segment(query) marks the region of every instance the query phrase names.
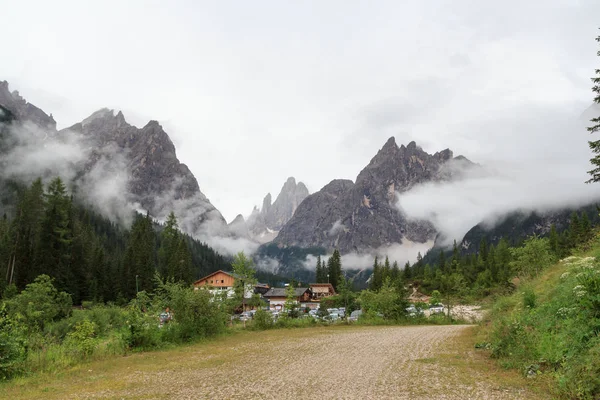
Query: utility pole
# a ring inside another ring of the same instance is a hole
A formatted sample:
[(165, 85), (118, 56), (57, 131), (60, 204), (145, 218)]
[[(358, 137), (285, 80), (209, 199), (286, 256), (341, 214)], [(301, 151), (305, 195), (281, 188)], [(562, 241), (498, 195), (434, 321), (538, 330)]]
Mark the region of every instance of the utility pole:
[(137, 275), (135, 276), (136, 282), (136, 293), (140, 292), (139, 291), (139, 287), (138, 280), (139, 275)]

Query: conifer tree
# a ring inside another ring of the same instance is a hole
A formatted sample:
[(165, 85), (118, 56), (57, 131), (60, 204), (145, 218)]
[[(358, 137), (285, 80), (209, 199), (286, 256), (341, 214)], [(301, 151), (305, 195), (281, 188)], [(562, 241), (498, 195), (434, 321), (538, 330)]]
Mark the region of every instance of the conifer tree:
[(178, 248), (180, 241), (178, 227), (178, 223), (175, 214), (171, 211), (167, 218), (167, 220), (160, 236), (161, 243), (158, 252), (158, 268), (161, 275), (166, 278), (174, 278), (175, 271), (174, 270), (175, 264), (171, 262)]
[[(596, 155), (590, 160), (594, 168), (588, 172), (592, 177), (587, 181), (588, 183), (600, 181), (600, 140), (593, 141), (589, 141), (589, 147)], [(595, 70), (596, 76), (592, 78), (593, 85), (592, 90), (594, 93), (594, 101), (596, 104), (600, 104), (600, 68)], [(600, 131), (600, 116), (591, 119), (591, 125), (586, 129), (592, 134)], [(600, 35), (595, 40), (600, 43)], [(600, 50), (596, 52), (600, 58)]]
[(586, 212), (582, 210), (580, 221), (580, 239), (579, 237), (580, 242), (584, 243), (588, 241), (591, 237), (592, 230), (589, 218)]
[(370, 281), (369, 289), (373, 291), (377, 291), (380, 289), (383, 282), (382, 269), (381, 265), (379, 264), (377, 256), (376, 256), (374, 261), (373, 268), (373, 272)]
[(323, 271), (324, 271), (320, 255), (317, 257), (316, 272), (316, 283), (326, 283), (326, 276), (324, 280), (323, 277)]
[(575, 247), (580, 242), (581, 234), (581, 227), (579, 218), (578, 213), (574, 211), (571, 215), (570, 219), (569, 234), (570, 247)]
[(549, 243), (550, 249), (553, 255), (558, 258), (560, 257), (559, 238), (556, 228), (555, 224), (552, 224), (551, 227), (549, 234)]
[(329, 277), (329, 283), (331, 283), (336, 291), (342, 276), (341, 255), (337, 249), (335, 249), (332, 255), (329, 259), (327, 264)]
[(460, 252), (459, 252), (456, 240), (454, 240), (453, 247), (453, 252), (451, 261), (451, 265), (450, 269), (455, 272), (459, 270), (460, 268)]
[(41, 225), (40, 239), (37, 251), (37, 264), (42, 271), (55, 278), (56, 287), (60, 290), (68, 290), (72, 279), (70, 268), (70, 248), (72, 240), (71, 217), (71, 203), (70, 198), (67, 194), (65, 186), (60, 178), (56, 178), (50, 182), (45, 195), (45, 215)]
[[(407, 261), (404, 267), (402, 277), (404, 281), (407, 281), (412, 278), (412, 273), (410, 263), (411, 262)], [(394, 278), (393, 276), (393, 280), (397, 280), (400, 276), (399, 275)], [(395, 265), (397, 265), (396, 262)]]

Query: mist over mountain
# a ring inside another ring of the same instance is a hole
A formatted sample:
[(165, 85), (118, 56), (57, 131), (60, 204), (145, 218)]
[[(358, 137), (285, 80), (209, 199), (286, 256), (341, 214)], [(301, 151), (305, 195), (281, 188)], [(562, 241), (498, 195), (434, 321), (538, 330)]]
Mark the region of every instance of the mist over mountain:
[(4, 152), (2, 176), (27, 182), (39, 177), (47, 177), (58, 175), (74, 185), (74, 189), (107, 217), (130, 223), (133, 210), (148, 212), (158, 220), (164, 220), (170, 211), (175, 212), (183, 231), (204, 240), (228, 234), (224, 218), (200, 190), (197, 180), (186, 165), (179, 162), (174, 146), (168, 135), (157, 121), (150, 121), (141, 129), (126, 122), (123, 113), (107, 109), (100, 109), (82, 121), (68, 128), (57, 131), (54, 119), (43, 111), (28, 102), (15, 91), (10, 92), (8, 82), (0, 82), (0, 103), (14, 114), (20, 122), (10, 130)]
[(465, 170), (478, 167), (464, 157), (454, 157), (452, 151), (448, 149), (432, 154), (427, 153), (413, 141), (407, 145), (398, 146), (392, 136), (358, 175), (355, 183), (349, 180), (335, 180), (303, 201), (290, 221), (284, 226), (275, 240), (279, 245), (307, 247), (320, 246), (329, 249), (338, 248), (343, 254), (354, 252), (368, 252), (374, 249), (406, 243), (425, 243), (434, 239), (436, 234), (435, 228), (428, 220), (408, 218), (406, 214), (398, 210), (395, 204), (402, 195), (417, 185), (427, 182), (436, 182), (460, 179)]

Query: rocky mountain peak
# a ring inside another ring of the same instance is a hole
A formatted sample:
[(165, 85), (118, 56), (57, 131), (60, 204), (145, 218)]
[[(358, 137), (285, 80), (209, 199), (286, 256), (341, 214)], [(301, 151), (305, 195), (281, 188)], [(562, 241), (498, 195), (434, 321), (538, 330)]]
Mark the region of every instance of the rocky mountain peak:
[(271, 193), (266, 193), (268, 194), (264, 197), (262, 206), (261, 211), (263, 214), (267, 214), (270, 210), (272, 203), (272, 198)]
[(399, 147), (393, 137), (388, 139), (384, 145), (358, 175), (355, 184), (348, 180), (334, 180), (317, 192), (307, 197), (298, 208), (291, 219), (280, 231), (274, 242), (283, 245), (292, 245), (304, 247), (321, 246), (329, 248), (337, 248), (342, 252), (358, 251), (376, 248), (387, 245), (401, 243), (405, 240), (422, 243), (435, 238), (435, 230), (432, 224), (426, 221), (409, 221), (396, 206), (398, 195), (421, 183), (452, 179), (457, 176), (455, 168), (449, 169), (444, 166), (454, 161), (452, 152), (447, 149), (432, 155), (427, 153), (413, 141)]
[(115, 114), (114, 110), (104, 108), (95, 112), (81, 122), (59, 132), (61, 134), (75, 133), (81, 136), (94, 150), (84, 169), (89, 171), (101, 158), (108, 158), (124, 160), (129, 177), (128, 187), (133, 201), (139, 203), (143, 209), (149, 210), (152, 215), (160, 218), (174, 210), (180, 222), (180, 226), (189, 234), (219, 234), (223, 232), (226, 225), (224, 218), (200, 190), (197, 180), (186, 165), (180, 162), (177, 157), (175, 147), (169, 136), (158, 121), (151, 120), (141, 129), (127, 123), (121, 110)]
[(7, 81), (0, 81), (0, 105), (1, 105), (9, 110), (16, 116), (18, 120), (24, 122), (28, 121), (44, 129), (47, 129), (51, 131), (56, 131), (56, 122), (51, 114), (49, 115), (37, 107), (25, 100), (16, 90), (11, 93), (9, 89), (9, 85)]

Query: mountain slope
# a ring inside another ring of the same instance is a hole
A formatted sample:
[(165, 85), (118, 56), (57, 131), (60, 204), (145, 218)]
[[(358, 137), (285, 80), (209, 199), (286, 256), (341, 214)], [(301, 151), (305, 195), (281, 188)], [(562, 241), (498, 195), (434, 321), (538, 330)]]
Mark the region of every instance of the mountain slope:
[(448, 149), (431, 155), (425, 152), (413, 142), (398, 147), (392, 136), (377, 154), (359, 174), (355, 183), (348, 180), (335, 180), (302, 202), (289, 222), (284, 226), (275, 240), (280, 245), (289, 246), (337, 248), (343, 253), (372, 249), (408, 241), (423, 243), (434, 238), (436, 233), (432, 224), (426, 221), (418, 221), (408, 220), (396, 207), (398, 196), (419, 184), (426, 182), (447, 180), (459, 178), (464, 168), (470, 168), (475, 165), (463, 157), (453, 157), (453, 153)]
[(131, 201), (138, 203), (141, 208), (149, 211), (153, 216), (162, 219), (170, 212), (174, 211), (186, 232), (202, 236), (222, 233), (226, 225), (224, 218), (200, 190), (197, 180), (186, 165), (178, 160), (174, 146), (168, 135), (157, 121), (150, 121), (141, 129), (127, 123), (121, 111), (116, 114), (111, 110), (103, 109), (96, 112), (81, 122), (59, 132), (59, 136), (75, 132), (92, 148), (92, 154), (84, 169), (88, 171), (105, 156), (114, 161), (115, 155), (123, 157), (126, 169), (129, 175), (128, 186)]
[[(6, 153), (18, 147), (21, 152), (13, 152), (10, 162), (27, 164), (19, 154), (30, 156), (38, 151), (40, 163), (34, 166), (23, 165), (21, 170), (29, 172), (28, 180), (32, 180), (39, 176), (60, 175), (73, 181), (81, 194), (111, 218), (137, 209), (147, 211), (156, 218), (163, 219), (173, 210), (177, 216), (182, 230), (189, 234), (204, 238), (216, 235), (228, 235), (226, 223), (222, 215), (201, 191), (196, 179), (187, 166), (178, 160), (174, 146), (168, 135), (157, 121), (150, 121), (141, 129), (127, 123), (122, 113), (106, 109), (101, 109), (79, 123), (57, 132), (55, 119), (21, 97), (17, 91), (10, 92), (7, 81), (0, 81), (0, 103), (16, 120), (15, 128), (10, 132), (4, 132), (0, 144)], [(42, 164), (53, 157), (52, 163)]]

